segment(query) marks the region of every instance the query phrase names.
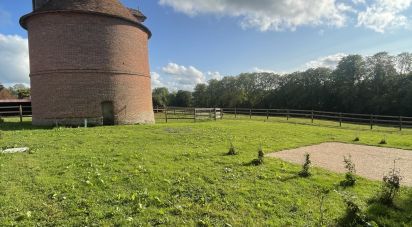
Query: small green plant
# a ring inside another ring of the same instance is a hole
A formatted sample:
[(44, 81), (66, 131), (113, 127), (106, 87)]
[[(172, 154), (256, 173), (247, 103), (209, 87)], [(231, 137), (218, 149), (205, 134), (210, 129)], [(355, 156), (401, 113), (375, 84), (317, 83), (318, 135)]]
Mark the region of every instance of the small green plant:
[(399, 169), (396, 169), (396, 160), (394, 161), (394, 165), (393, 167), (388, 174), (383, 177), (383, 182), (381, 190), (379, 197), (379, 201), (384, 204), (387, 205), (393, 205), (394, 200), (395, 198), (399, 193), (401, 187), (401, 183), (402, 177)]
[(355, 227), (360, 226), (374, 226), (370, 223), (369, 223), (367, 218), (360, 207), (355, 200), (356, 198), (355, 196), (344, 194), (344, 200), (346, 207), (346, 213), (344, 217), (340, 220), (340, 225), (343, 226)]
[(382, 140), (381, 140), (379, 144), (382, 145), (388, 144), (387, 143), (386, 134)]
[(230, 147), (228, 152), (227, 155), (233, 155), (231, 156), (236, 155), (238, 154), (238, 153), (236, 149), (233, 144), (234, 143), (230, 143)]
[(263, 151), (262, 146), (260, 146), (258, 150), (258, 158), (253, 160), (252, 163), (252, 164), (258, 166), (256, 165), (260, 165), (264, 164), (264, 157), (265, 155)]
[(341, 181), (340, 184), (341, 186), (348, 187), (353, 186), (355, 185), (357, 180), (356, 177), (356, 172), (355, 165), (352, 161), (352, 159), (350, 155), (348, 157), (344, 156), (344, 161), (345, 167), (347, 171), (345, 175), (345, 180)]
[(325, 212), (328, 210), (324, 208), (325, 204), (325, 201), (331, 190), (327, 188), (320, 188), (318, 189), (317, 190), (317, 196), (319, 200), (319, 208), (320, 216), (318, 221), (319, 226), (325, 226)]
[(355, 137), (353, 141), (354, 142), (359, 142), (360, 140), (359, 132), (358, 131), (355, 135)]
[(307, 177), (311, 176), (310, 170), (311, 164), (310, 155), (311, 154), (307, 153), (305, 155), (305, 161), (302, 167), (302, 169), (299, 173), (299, 176), (302, 177)]

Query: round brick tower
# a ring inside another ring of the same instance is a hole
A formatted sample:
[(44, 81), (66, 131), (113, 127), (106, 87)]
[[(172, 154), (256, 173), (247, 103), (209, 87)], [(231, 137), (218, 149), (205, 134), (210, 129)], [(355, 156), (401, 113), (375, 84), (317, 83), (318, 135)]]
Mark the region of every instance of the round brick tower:
[(56, 124), (77, 125), (83, 124), (86, 118), (89, 124), (103, 124), (107, 125), (118, 124), (154, 123), (154, 118), (152, 102), (150, 72), (148, 58), (148, 40), (151, 35), (150, 31), (142, 24), (146, 18), (140, 11), (126, 8), (116, 0), (33, 0), (33, 12), (21, 17), (20, 24), (28, 31), (29, 43), (31, 90), (33, 117), (33, 125), (52, 125)]

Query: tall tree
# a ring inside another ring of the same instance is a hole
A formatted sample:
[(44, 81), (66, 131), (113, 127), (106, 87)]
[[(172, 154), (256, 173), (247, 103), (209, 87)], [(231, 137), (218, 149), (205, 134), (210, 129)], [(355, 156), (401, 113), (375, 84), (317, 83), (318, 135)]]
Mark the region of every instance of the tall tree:
[(194, 90), (193, 95), (193, 103), (195, 107), (208, 107), (209, 105), (208, 101), (209, 99), (207, 92), (207, 85), (205, 84), (197, 84)]
[(155, 88), (152, 93), (153, 101), (153, 105), (156, 106), (164, 107), (168, 106), (169, 98), (169, 92), (167, 88), (163, 87), (159, 88)]
[(362, 95), (360, 90), (361, 88), (360, 84), (364, 79), (366, 75), (366, 63), (363, 57), (359, 55), (350, 55), (345, 57), (339, 62), (337, 67), (333, 73), (333, 88), (332, 92), (334, 99), (335, 103), (335, 107), (333, 110), (344, 112), (357, 112), (362, 111), (362, 106), (361, 102), (363, 101), (361, 98)]
[(31, 93), (30, 90), (30, 88), (25, 86), (26, 85), (21, 84), (17, 84), (9, 88), (9, 90), (13, 95), (18, 97), (18, 99), (22, 99), (29, 98)]
[(412, 54), (410, 53), (405, 52), (396, 56), (395, 61), (396, 59), (396, 65), (398, 70), (401, 75), (405, 75), (410, 73), (411, 71), (412, 73)]
[(179, 107), (191, 107), (192, 105), (192, 93), (188, 91), (179, 90), (176, 94), (174, 100), (174, 106)]

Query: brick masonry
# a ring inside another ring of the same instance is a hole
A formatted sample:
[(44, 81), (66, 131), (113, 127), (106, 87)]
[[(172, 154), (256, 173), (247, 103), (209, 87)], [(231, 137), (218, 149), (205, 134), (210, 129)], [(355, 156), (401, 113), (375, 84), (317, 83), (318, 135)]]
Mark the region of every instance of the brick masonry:
[(151, 83), (148, 56), (148, 39), (149, 34), (136, 24), (120, 18), (104, 15), (73, 12), (52, 12), (34, 15), (27, 19), (26, 24), (29, 35), (29, 41), (33, 118), (33, 125), (49, 125), (57, 123), (76, 124), (83, 122), (84, 118), (97, 119), (102, 117), (101, 103), (105, 101), (113, 101), (115, 112), (115, 123), (120, 124), (154, 123), (151, 89)]

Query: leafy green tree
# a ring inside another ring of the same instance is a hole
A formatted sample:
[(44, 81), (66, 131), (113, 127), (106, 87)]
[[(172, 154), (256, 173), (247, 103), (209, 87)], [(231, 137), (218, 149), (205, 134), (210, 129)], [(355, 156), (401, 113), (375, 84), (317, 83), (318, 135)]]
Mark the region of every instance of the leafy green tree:
[(333, 95), (336, 107), (334, 110), (344, 112), (358, 112), (362, 111), (361, 96), (361, 87), (360, 85), (366, 74), (366, 63), (363, 57), (359, 55), (349, 55), (341, 60), (336, 68), (333, 73), (333, 81), (332, 85), (335, 89), (331, 90)]
[(156, 106), (164, 107), (168, 106), (169, 102), (169, 92), (167, 88), (163, 87), (159, 88), (155, 88), (152, 93), (153, 101), (153, 105)]
[(395, 59), (397, 68), (398, 69), (400, 74), (403, 75), (410, 74), (408, 73), (412, 72), (412, 53), (409, 53), (405, 52), (398, 55), (397, 55)]
[(193, 97), (191, 92), (187, 91), (179, 90), (176, 94), (173, 102), (174, 106), (179, 107), (191, 107), (192, 105)]
[(209, 97), (207, 93), (207, 85), (205, 84), (198, 84), (195, 88), (193, 94), (193, 103), (195, 107), (208, 107), (209, 105)]
[(17, 97), (19, 98), (17, 99), (22, 99), (29, 98), (31, 94), (30, 90), (31, 89), (22, 84), (17, 84), (9, 88), (9, 90), (11, 93), (13, 95)]
[(193, 93), (181, 91), (167, 94), (167, 102), (171, 106), (222, 107), (231, 108), (235, 107), (254, 108), (314, 109), (328, 111), (392, 115), (405, 115), (412, 116), (412, 53), (403, 53), (393, 57), (384, 51), (368, 57), (357, 55), (350, 55), (342, 58), (334, 70), (326, 68), (315, 68), (300, 72), (296, 72), (284, 75), (279, 75), (272, 73), (243, 73), (237, 76), (229, 76), (219, 80), (214, 79), (205, 84), (198, 84)]

